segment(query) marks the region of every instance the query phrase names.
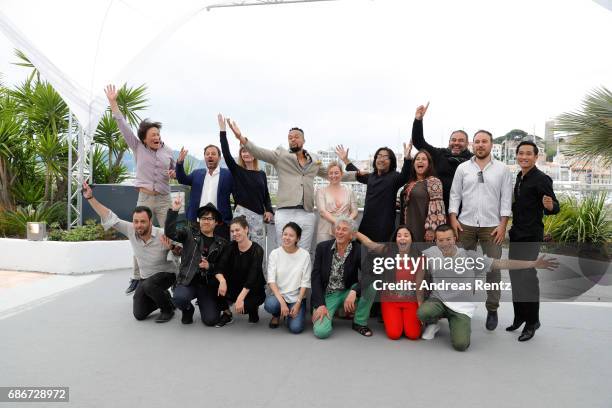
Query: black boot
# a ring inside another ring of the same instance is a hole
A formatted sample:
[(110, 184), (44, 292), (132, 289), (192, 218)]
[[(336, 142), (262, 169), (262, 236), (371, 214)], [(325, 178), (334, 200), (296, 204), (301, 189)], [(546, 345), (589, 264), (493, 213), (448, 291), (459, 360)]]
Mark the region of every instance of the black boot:
[(525, 321), (523, 320), (518, 319), (515, 317), (511, 326), (506, 327), (506, 331), (511, 332), (516, 330), (522, 326)]
[(534, 337), (536, 330), (540, 328), (540, 323), (538, 322), (534, 325), (526, 325), (518, 339), (519, 342), (522, 342), (527, 341)]
[(195, 309), (190, 303), (189, 308), (182, 310), (182, 314), (181, 323), (184, 324), (192, 324), (193, 322), (193, 317)]
[(486, 322), (486, 329), (490, 331), (495, 330), (498, 324), (498, 318), (497, 311), (489, 311), (487, 315)]

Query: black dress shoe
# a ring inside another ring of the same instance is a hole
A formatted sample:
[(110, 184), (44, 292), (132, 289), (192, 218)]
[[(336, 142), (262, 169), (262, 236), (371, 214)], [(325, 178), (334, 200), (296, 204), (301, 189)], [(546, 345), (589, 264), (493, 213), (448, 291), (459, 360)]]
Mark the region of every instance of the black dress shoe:
[(540, 327), (540, 323), (539, 322), (534, 325), (528, 326), (526, 325), (518, 339), (519, 342), (522, 342), (527, 341), (534, 337), (536, 330)]
[(164, 323), (170, 321), (174, 315), (174, 311), (172, 309), (171, 311), (163, 312), (159, 315), (155, 321), (157, 322), (155, 323)]
[(193, 322), (193, 317), (195, 309), (193, 306), (189, 306), (191, 307), (182, 311), (182, 315), (181, 322), (183, 324), (192, 324)]
[(506, 327), (505, 331), (511, 332), (516, 330), (522, 326), (525, 321), (523, 320), (519, 320), (515, 318), (511, 326)]
[(485, 324), (486, 329), (490, 331), (495, 330), (498, 324), (498, 318), (497, 311), (489, 311), (487, 315), (486, 322), (486, 326)]

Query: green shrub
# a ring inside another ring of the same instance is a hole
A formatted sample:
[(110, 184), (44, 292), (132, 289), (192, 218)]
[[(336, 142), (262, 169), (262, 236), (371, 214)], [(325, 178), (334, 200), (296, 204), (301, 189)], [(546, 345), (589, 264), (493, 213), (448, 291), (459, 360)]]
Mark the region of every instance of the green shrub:
[(27, 222), (45, 222), (49, 225), (54, 222), (61, 223), (65, 219), (66, 203), (62, 202), (58, 202), (50, 205), (45, 202), (38, 205), (30, 205), (23, 207), (19, 206), (16, 210), (5, 210), (0, 213), (0, 231), (5, 236), (26, 237)]
[(609, 220), (609, 211), (606, 205), (607, 192), (589, 195), (581, 201), (571, 197), (563, 199), (560, 204), (560, 212), (553, 216), (549, 216), (545, 217), (544, 222), (545, 234), (550, 234), (554, 242), (563, 243), (580, 243), (605, 244), (612, 241), (612, 221)]
[(85, 225), (73, 228), (70, 230), (61, 230), (59, 223), (51, 224), (48, 239), (54, 241), (65, 241), (70, 242), (87, 241), (108, 240), (115, 239), (114, 235), (111, 231), (105, 232), (101, 224), (96, 224), (95, 220), (87, 220)]

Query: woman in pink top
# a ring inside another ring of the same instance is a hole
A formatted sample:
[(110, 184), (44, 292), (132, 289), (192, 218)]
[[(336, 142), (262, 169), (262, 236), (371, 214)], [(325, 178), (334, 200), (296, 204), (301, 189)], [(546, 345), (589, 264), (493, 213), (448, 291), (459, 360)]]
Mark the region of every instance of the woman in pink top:
[(317, 243), (328, 240), (334, 239), (333, 228), (337, 216), (343, 214), (354, 220), (357, 218), (358, 212), (356, 199), (354, 193), (351, 188), (340, 183), (343, 175), (342, 167), (336, 162), (332, 162), (328, 167), (327, 171), (329, 183), (326, 187), (318, 189), (316, 195), (316, 203), (320, 216), (317, 231)]

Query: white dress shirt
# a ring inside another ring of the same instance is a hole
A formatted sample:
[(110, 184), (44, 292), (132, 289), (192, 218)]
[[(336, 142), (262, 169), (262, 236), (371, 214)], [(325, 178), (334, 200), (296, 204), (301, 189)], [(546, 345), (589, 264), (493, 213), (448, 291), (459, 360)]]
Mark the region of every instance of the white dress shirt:
[(217, 200), (218, 187), (220, 175), (220, 166), (217, 166), (211, 175), (208, 169), (207, 170), (202, 191), (200, 202), (200, 207), (204, 206), (209, 203), (212, 203), (218, 209)]
[(481, 172), (479, 165), (475, 162), (476, 157), (474, 156), (469, 160), (459, 165), (454, 176), (450, 194), (449, 213), (458, 214), (460, 205), (462, 209), (458, 219), (462, 224), (474, 227), (498, 227), (503, 216), (510, 217), (512, 204), (512, 174), (505, 164), (492, 158)]

